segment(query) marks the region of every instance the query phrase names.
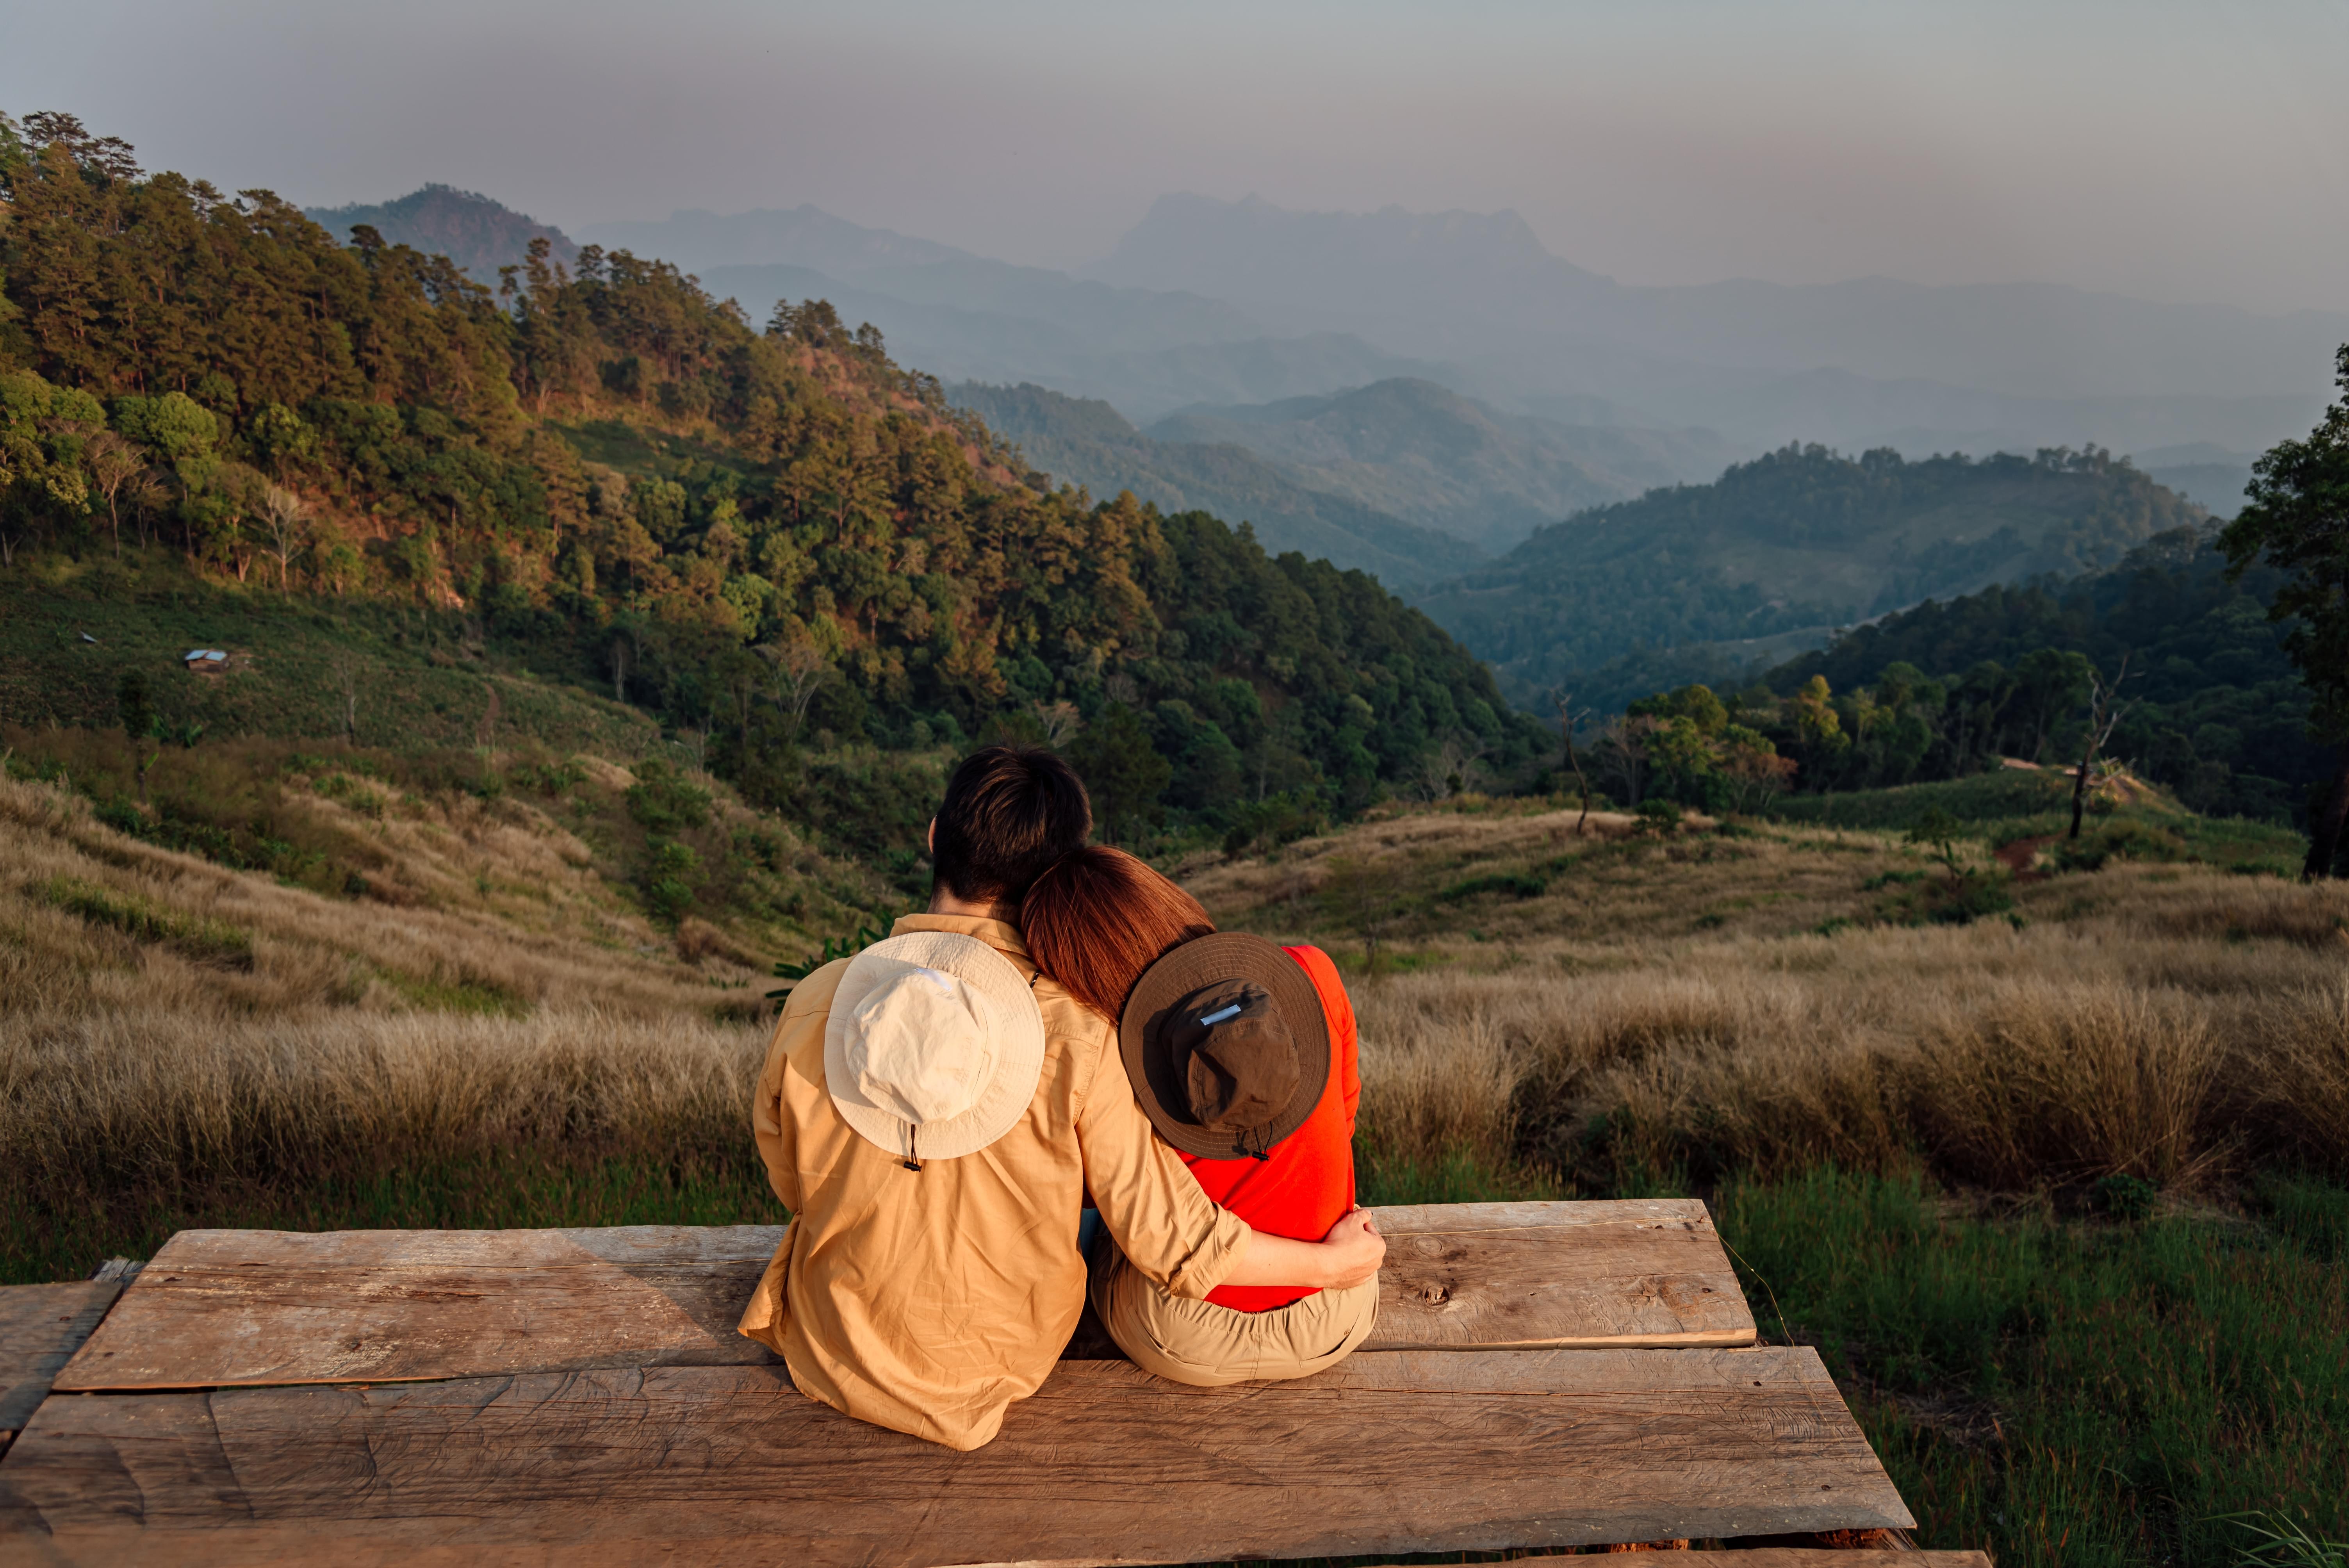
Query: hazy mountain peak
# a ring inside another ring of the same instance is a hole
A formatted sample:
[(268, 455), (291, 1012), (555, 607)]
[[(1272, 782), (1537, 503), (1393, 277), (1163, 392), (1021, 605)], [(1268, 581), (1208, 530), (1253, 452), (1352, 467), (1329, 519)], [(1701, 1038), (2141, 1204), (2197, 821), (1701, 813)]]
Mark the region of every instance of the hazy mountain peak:
[(688, 270), (748, 265), (789, 264), (831, 273), (854, 273), (875, 267), (914, 265), (977, 259), (971, 253), (946, 244), (855, 223), (804, 202), (792, 209), (758, 209), (727, 215), (701, 210), (678, 210), (666, 220), (607, 222), (583, 228), (583, 241), (665, 260)]
[(522, 263), (532, 238), (548, 239), (554, 260), (570, 262), (579, 247), (560, 230), (508, 208), (490, 197), (440, 183), (430, 183), (389, 202), (306, 209), (305, 213), (346, 244), (353, 226), (373, 226), (387, 242), (447, 256), (477, 281), (494, 284), (499, 266)]
[(1132, 286), (1190, 290), (1240, 302), (1276, 302), (1330, 311), (1381, 312), (1425, 304), (1430, 290), (1454, 297), (1464, 294), (1611, 290), (1611, 282), (1553, 256), (1516, 211), (1418, 213), (1394, 204), (1369, 213), (1288, 211), (1255, 195), (1235, 201), (1186, 192), (1162, 195), (1107, 257), (1083, 273)]

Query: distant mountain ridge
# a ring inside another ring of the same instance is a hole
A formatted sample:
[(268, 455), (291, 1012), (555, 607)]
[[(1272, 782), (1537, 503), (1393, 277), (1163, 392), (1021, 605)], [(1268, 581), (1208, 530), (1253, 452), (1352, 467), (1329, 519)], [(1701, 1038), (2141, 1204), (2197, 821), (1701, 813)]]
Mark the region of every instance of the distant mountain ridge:
[(796, 208), (728, 214), (682, 211), (663, 221), (594, 224), (581, 231), (588, 242), (660, 257), (697, 274), (718, 296), (736, 298), (755, 322), (785, 298), (828, 297), (849, 321), (872, 321), (904, 360), (942, 378), (1008, 385), (1037, 381), (1071, 396), (1109, 398), (1133, 418), (1152, 419), (1189, 403), (1255, 401), (1362, 384), (1386, 376), (1428, 372), (1433, 366), (1386, 354), (1342, 335), (1276, 335), (1230, 303), (1188, 292), (1130, 288), (984, 258), (959, 248), (856, 224), (805, 204)]
[(1413, 525), (1343, 496), (1319, 491), (1289, 468), (1234, 443), (1162, 443), (1140, 433), (1105, 401), (1073, 398), (1032, 384), (1009, 387), (961, 382), (947, 389), (954, 405), (976, 411), (995, 434), (1017, 443), (1033, 466), (1104, 499), (1126, 490), (1170, 513), (1196, 510), (1213, 512), (1237, 526), (1247, 522), (1269, 552), (1295, 552), (1372, 573), (1392, 588), (1427, 584), (1452, 574), (1480, 552), (1457, 539)]
[(568, 263), (575, 260), (579, 246), (558, 229), (515, 211), (491, 198), (442, 184), (429, 184), (391, 202), (306, 209), (305, 214), (346, 244), (355, 225), (372, 226), (390, 243), (406, 244), (424, 253), (445, 254), (477, 282), (495, 285), (500, 266), (523, 263), (531, 239), (546, 238), (554, 259)]
[(2310, 312), (2271, 317), (2220, 305), (2171, 305), (2052, 284), (1920, 285), (1878, 277), (1799, 287), (1743, 279), (1696, 286), (1627, 286), (1551, 254), (1516, 212), (1413, 214), (1392, 206), (1373, 213), (1291, 212), (1253, 197), (1235, 202), (1181, 193), (1160, 198), (1108, 256), (1080, 273), (1134, 287), (1187, 289), (1227, 299), (1266, 320), (1361, 331), (1366, 317), (1383, 320), (1388, 347), (1472, 356), (1523, 351), (1529, 333), (1551, 350), (1583, 340), (1681, 365), (1791, 372), (1836, 367), (1875, 379), (1920, 378), (2011, 396), (2065, 397), (2155, 394), (2251, 397), (2322, 391), (2330, 355), (2309, 347), (2349, 339), (2349, 314)]
[(981, 260), (961, 248), (852, 223), (805, 203), (794, 208), (722, 214), (698, 210), (678, 210), (665, 220), (606, 222), (582, 227), (581, 242), (660, 258), (689, 271), (785, 263), (843, 274), (880, 265), (923, 265), (940, 262)]
[(1739, 453), (1707, 432), (1607, 428), (1506, 414), (1426, 379), (1398, 377), (1345, 391), (1248, 407), (1185, 409), (1149, 426), (1143, 434), (1164, 443), (1237, 444), (1293, 465), (1313, 487), (1492, 550), (1506, 549), (1537, 528), (1590, 506), (1630, 498), (1653, 487), (1714, 477)]

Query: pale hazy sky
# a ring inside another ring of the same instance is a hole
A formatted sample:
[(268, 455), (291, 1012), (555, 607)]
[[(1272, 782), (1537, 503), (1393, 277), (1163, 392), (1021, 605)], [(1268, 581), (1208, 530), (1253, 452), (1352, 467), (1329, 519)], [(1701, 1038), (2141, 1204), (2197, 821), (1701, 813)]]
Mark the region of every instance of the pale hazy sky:
[(2349, 306), (2349, 5), (1828, 2), (1825, 0), (1387, 4), (862, 0), (857, 5), (713, 0), (620, 5), (603, 0), (411, 0), (357, 6), (330, 0), (0, 0), (0, 110), (65, 108), (137, 144), (145, 162), (317, 204), (390, 199), (430, 180), (479, 190), (556, 224), (812, 202), (840, 215), (1022, 262), (1066, 267), (1102, 254), (1160, 192), (1181, 190), (1318, 209), (1517, 209), (1557, 254), (1630, 282), (1824, 281), (1877, 273), (1931, 283), (2036, 280), (2271, 310)]

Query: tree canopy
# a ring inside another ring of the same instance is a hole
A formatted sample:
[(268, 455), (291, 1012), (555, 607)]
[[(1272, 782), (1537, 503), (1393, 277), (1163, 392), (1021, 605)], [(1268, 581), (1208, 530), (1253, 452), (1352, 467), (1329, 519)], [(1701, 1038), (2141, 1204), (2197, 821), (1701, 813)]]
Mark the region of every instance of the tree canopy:
[(2313, 697), (2311, 726), (2315, 733), (2341, 747), (2341, 759), (2325, 805), (2314, 814), (2307, 874), (2319, 875), (2335, 872), (2344, 820), (2349, 820), (2349, 345), (2337, 354), (2338, 386), (2343, 394), (2307, 438), (2281, 442), (2255, 463), (2247, 505), (2219, 537), (2237, 578), (2262, 562), (2282, 577), (2271, 602), (2270, 615), (2293, 624), (2283, 644)]

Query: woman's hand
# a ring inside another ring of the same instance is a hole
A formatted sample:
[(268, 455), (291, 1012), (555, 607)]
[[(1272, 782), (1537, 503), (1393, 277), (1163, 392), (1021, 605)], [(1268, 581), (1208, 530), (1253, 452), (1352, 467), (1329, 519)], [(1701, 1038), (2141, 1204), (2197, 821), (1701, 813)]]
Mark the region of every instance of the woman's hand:
[(1327, 1283), (1328, 1288), (1350, 1288), (1376, 1275), (1385, 1256), (1386, 1244), (1369, 1212), (1357, 1206), (1339, 1220), (1325, 1235), (1322, 1245), (1330, 1250), (1328, 1264), (1333, 1274)]

